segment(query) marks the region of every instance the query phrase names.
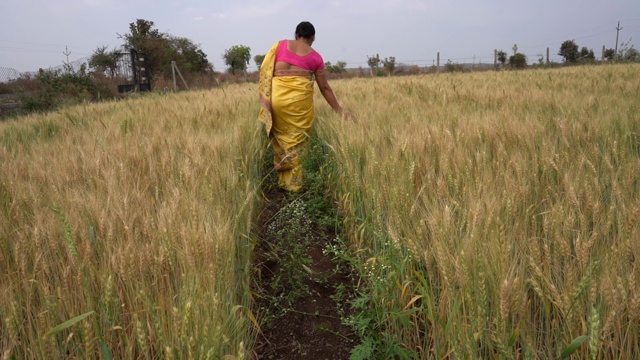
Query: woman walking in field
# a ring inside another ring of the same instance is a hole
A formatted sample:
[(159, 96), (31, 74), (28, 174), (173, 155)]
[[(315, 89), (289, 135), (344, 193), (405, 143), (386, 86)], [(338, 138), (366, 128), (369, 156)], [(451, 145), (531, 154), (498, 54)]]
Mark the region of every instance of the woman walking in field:
[(302, 169), (300, 157), (303, 147), (308, 139), (315, 119), (313, 99), (314, 87), (314, 76), (322, 95), (335, 112), (346, 117), (351, 117), (339, 104), (325, 76), (325, 66), (321, 55), (311, 47), (315, 39), (315, 28), (310, 22), (300, 22), (295, 31), (295, 40), (283, 40), (273, 45), (265, 57), (260, 69), (259, 89), (261, 100), (259, 119), (264, 124), (274, 150), (274, 166), (278, 173), (280, 187), (292, 192), (298, 192), (302, 186)]

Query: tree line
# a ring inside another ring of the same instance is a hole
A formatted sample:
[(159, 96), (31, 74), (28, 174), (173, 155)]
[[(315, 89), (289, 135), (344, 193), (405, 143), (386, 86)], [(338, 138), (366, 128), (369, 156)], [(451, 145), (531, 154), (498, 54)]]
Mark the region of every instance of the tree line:
[[(147, 55), (151, 69), (155, 76), (159, 75), (169, 77), (171, 72), (171, 62), (175, 61), (180, 68), (191, 73), (213, 73), (213, 65), (208, 61), (207, 56), (193, 40), (161, 32), (155, 28), (154, 22), (138, 18), (135, 22), (129, 24), (129, 32), (118, 36), (123, 42), (123, 49), (134, 49)], [(222, 54), (228, 73), (236, 75), (245, 74), (252, 58), (259, 69), (264, 59), (265, 54), (259, 54), (252, 57), (250, 47), (243, 45), (234, 45)], [(114, 77), (117, 70), (117, 59), (121, 50), (116, 49), (109, 51), (105, 45), (96, 49), (89, 61), (89, 66), (96, 71)], [(596, 58), (593, 50), (586, 47), (580, 48), (574, 40), (566, 40), (561, 45), (558, 54), (563, 57), (564, 63), (571, 64), (595, 62)], [(378, 54), (367, 57), (367, 64), (370, 69), (370, 74), (378, 76), (393, 74), (397, 66), (395, 57), (391, 56), (383, 59)], [(621, 46), (617, 53), (614, 49), (605, 49), (603, 58), (610, 60), (640, 61), (640, 54), (629, 41)], [(502, 66), (509, 65), (513, 68), (523, 68), (527, 66), (527, 58), (514, 44), (513, 55), (508, 57), (506, 52), (502, 50), (497, 52), (497, 60)], [(342, 73), (347, 71), (347, 63), (342, 60), (336, 63), (326, 62), (325, 67), (329, 73)], [(445, 67), (455, 69), (457, 64), (449, 63)], [(544, 60), (541, 58), (537, 61), (542, 64)]]
[[(566, 40), (561, 45), (557, 55), (561, 55), (565, 64), (593, 63), (597, 61), (595, 54), (593, 50), (583, 46), (582, 48), (573, 40)], [(603, 50), (603, 60), (608, 61), (615, 61), (640, 62), (640, 54), (629, 41), (627, 42), (622, 42), (619, 50), (617, 51), (611, 48)], [(527, 56), (518, 52), (517, 43), (513, 47), (514, 54), (508, 58), (508, 63), (511, 67), (518, 68), (523, 68), (527, 66)], [(497, 61), (503, 66), (507, 64), (507, 53), (503, 50), (497, 51)], [(544, 64), (544, 60), (542, 56), (537, 60), (539, 64)]]
[[(585, 47), (580, 48), (574, 40), (567, 40), (562, 43), (558, 55), (561, 55), (566, 63), (574, 64), (581, 62), (592, 62), (596, 60), (593, 49), (589, 49)], [(640, 61), (640, 53), (631, 45), (630, 40), (627, 42), (622, 42), (620, 48), (617, 53), (613, 48), (605, 49), (603, 54), (603, 58), (609, 61), (620, 60), (635, 62)]]

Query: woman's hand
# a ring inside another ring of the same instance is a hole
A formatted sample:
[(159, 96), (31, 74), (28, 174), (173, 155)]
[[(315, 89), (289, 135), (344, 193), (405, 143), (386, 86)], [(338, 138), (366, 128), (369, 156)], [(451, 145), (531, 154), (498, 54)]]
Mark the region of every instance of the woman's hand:
[(353, 123), (357, 122), (357, 120), (355, 116), (350, 112), (347, 110), (341, 110), (339, 114), (340, 114), (343, 120), (347, 120), (355, 122)]

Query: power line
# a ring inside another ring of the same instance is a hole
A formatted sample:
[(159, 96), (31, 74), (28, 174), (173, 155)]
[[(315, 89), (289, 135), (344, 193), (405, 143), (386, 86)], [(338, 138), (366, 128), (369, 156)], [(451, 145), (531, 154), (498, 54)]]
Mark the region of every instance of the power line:
[(27, 45), (49, 46), (66, 46), (62, 44), (47, 43), (29, 42), (6, 40), (0, 39), (0, 42), (16, 44)]
[(6, 47), (0, 47), (0, 51), (9, 52), (17, 52), (38, 53), (58, 53), (58, 51), (50, 50), (46, 50), (28, 49), (24, 48)]
[[(594, 32), (593, 31), (607, 27), (611, 28), (612, 24), (611, 22), (605, 23), (591, 27), (583, 31), (579, 31), (573, 34), (574, 35), (564, 36), (565, 40), (566, 39), (580, 40), (611, 33), (616, 29), (611, 29), (606, 31)], [(523, 48), (528, 48), (544, 46), (549, 46), (550, 43), (556, 43), (559, 41), (550, 41), (545, 43), (531, 44), (525, 44), (519, 47)]]
[[(583, 36), (581, 37), (576, 37), (570, 36), (566, 38), (570, 38), (574, 40), (580, 40), (588, 38), (606, 34), (611, 33), (614, 31), (612, 30), (608, 30), (610, 31), (606, 31), (592, 34)], [(552, 42), (547, 42), (545, 43), (541, 43), (533, 45), (530, 45), (526, 44), (518, 47), (523, 48), (528, 48), (544, 46), (548, 46), (550, 45), (548, 44)], [(558, 41), (553, 41), (554, 44)]]
[(73, 49), (71, 50), (92, 51), (82, 47), (78, 47), (71, 45), (64, 44), (50, 43), (27, 42), (20, 41), (6, 40), (0, 39), (0, 43), (6, 43), (22, 45), (31, 45), (51, 47), (62, 47), (69, 46)]
[[(33, 49), (29, 48), (9, 47), (0, 47), (0, 52), (4, 52), (25, 53), (59, 53), (59, 50), (55, 50)], [(91, 55), (84, 52), (75, 52), (76, 54), (84, 56), (89, 56)]]

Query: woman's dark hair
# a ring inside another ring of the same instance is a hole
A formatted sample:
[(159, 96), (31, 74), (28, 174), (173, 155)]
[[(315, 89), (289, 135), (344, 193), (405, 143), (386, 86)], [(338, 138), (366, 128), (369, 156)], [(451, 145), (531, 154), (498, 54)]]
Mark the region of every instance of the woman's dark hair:
[(302, 38), (309, 39), (315, 35), (315, 29), (313, 25), (309, 22), (308, 21), (304, 21), (297, 25), (295, 32), (295, 34)]

